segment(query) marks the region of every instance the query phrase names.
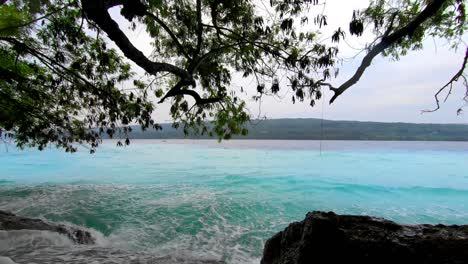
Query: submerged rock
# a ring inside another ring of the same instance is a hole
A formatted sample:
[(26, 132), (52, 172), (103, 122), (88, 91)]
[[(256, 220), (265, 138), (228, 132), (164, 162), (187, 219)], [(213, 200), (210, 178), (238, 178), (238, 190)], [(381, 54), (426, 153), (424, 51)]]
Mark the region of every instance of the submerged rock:
[(312, 212), (307, 214), (305, 220), (291, 224), (283, 231), (278, 233), (267, 241), (265, 245), (261, 264), (280, 264), (339, 263), (423, 263), (427, 264), (438, 263), (468, 263), (468, 225), (459, 226), (431, 225), (402, 225), (380, 218), (374, 218), (366, 216), (338, 215), (332, 213)]
[(0, 230), (4, 230), (8, 231), (13, 230), (35, 230), (56, 232), (65, 235), (69, 238), (74, 242), (78, 244), (95, 244), (95, 239), (91, 236), (90, 232), (73, 227), (66, 226), (61, 224), (55, 224), (49, 223), (39, 219), (34, 219), (17, 216), (13, 214), (8, 212), (0, 211)]

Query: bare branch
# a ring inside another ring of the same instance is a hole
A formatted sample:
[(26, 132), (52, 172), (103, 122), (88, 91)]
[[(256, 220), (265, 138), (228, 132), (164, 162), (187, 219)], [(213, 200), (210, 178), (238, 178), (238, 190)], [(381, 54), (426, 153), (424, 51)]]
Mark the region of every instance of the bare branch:
[(466, 84), (466, 79), (463, 75), (464, 72), (466, 68), (466, 66), (468, 62), (468, 49), (467, 47), (464, 59), (461, 67), (457, 73), (450, 79), (448, 83), (446, 83), (443, 87), (439, 89), (437, 93), (434, 95), (436, 103), (436, 108), (435, 108), (431, 110), (425, 110), (421, 112), (425, 113), (430, 112), (434, 112), (440, 109), (440, 103), (439, 96), (446, 88), (450, 87), (448, 92), (444, 100), (445, 103), (452, 92), (453, 84), (456, 82), (462, 77), (465, 81)]

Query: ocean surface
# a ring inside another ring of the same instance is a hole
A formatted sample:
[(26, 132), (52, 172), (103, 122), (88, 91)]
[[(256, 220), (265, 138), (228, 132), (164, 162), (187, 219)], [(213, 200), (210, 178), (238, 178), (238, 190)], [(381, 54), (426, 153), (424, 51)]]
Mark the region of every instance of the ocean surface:
[(302, 220), (307, 212), (317, 210), (332, 211), (345, 214), (363, 214), (383, 217), (406, 224), (424, 223), (468, 224), (468, 143), (456, 142), (286, 141), (272, 141), (236, 140), (227, 142), (183, 140), (134, 140), (129, 147), (118, 148), (113, 141), (106, 141), (93, 156), (83, 147), (78, 153), (70, 154), (51, 148), (41, 152), (31, 149), (19, 150), (11, 146), (0, 145), (0, 209), (24, 216), (84, 227), (99, 239), (96, 246), (77, 246), (61, 235), (36, 231), (0, 231), (0, 257), (0, 261), (22, 263), (172, 263), (182, 260), (191, 261), (220, 260), (230, 263), (260, 263), (264, 241), (293, 222)]

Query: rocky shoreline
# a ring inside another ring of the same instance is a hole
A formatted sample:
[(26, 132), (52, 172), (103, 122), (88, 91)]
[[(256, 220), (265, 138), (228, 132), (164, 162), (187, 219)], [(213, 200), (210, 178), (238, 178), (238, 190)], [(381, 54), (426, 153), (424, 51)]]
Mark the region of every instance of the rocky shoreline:
[(371, 263), (392, 264), (396, 263), (455, 264), (468, 263), (468, 225), (459, 226), (431, 225), (402, 225), (380, 218), (375, 218), (367, 216), (337, 215), (331, 212), (327, 213), (321, 212), (310, 212), (303, 221), (290, 224), (285, 230), (278, 233), (266, 242), (261, 264), (286, 264), (325, 263)]
[[(451, 264), (468, 263), (468, 225), (459, 226), (431, 225), (401, 225), (385, 219), (366, 216), (338, 215), (331, 212), (310, 212), (303, 221), (291, 223), (287, 228), (266, 241), (261, 264), (295, 264), (318, 263), (389, 263), (420, 263), (433, 264), (438, 263)], [(55, 232), (66, 236), (76, 244), (93, 245), (96, 241), (88, 231), (74, 227), (51, 223), (38, 219), (34, 219), (17, 216), (11, 213), (0, 211), (0, 230), (10, 231), (15, 230), (37, 230)], [(185, 260), (180, 263), (224, 263), (223, 261), (205, 261)], [(158, 263), (179, 263), (177, 259), (158, 259)]]
[[(86, 263), (90, 260), (94, 263), (135, 263), (180, 264), (227, 264), (223, 261), (208, 259), (190, 259), (180, 256), (155, 256), (144, 254), (128, 252), (119, 249), (103, 247), (96, 242), (97, 238), (93, 236), (90, 232), (76, 227), (48, 222), (40, 219), (21, 217), (11, 213), (0, 210), (0, 231), (46, 231), (63, 235), (67, 237), (77, 245), (77, 249), (66, 252), (63, 247), (58, 247), (59, 252), (54, 249), (48, 250), (39, 246), (40, 251), (36, 252), (28, 246), (28, 250), (27, 254), (7, 251), (4, 257), (0, 250), (0, 264), (32, 263), (31, 260), (35, 263), (60, 263), (79, 264)], [(63, 251), (66, 255), (59, 254)], [(15, 248), (10, 246), (15, 252)]]
[(95, 240), (90, 233), (90, 232), (73, 227), (57, 224), (49, 223), (39, 219), (34, 219), (17, 216), (11, 213), (3, 211), (0, 211), (0, 230), (8, 231), (15, 230), (35, 230), (55, 232), (60, 234), (65, 235), (76, 244), (94, 244)]

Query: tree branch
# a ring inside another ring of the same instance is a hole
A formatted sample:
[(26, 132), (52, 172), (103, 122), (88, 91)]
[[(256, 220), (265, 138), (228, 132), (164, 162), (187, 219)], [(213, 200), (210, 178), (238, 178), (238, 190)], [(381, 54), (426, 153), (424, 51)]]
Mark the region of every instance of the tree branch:
[(197, 8), (197, 22), (198, 26), (197, 31), (197, 45), (196, 50), (194, 56), (194, 58), (198, 56), (200, 54), (203, 38), (202, 40), (203, 30), (202, 17), (201, 4), (201, 0), (197, 0), (197, 4), (196, 2)]
[(147, 12), (146, 11), (146, 15), (150, 17), (156, 21), (170, 36), (175, 43), (179, 50), (186, 58), (190, 60), (191, 59), (187, 52), (186, 52), (184, 48), (170, 28), (160, 19), (155, 15), (151, 13)]
[(448, 98), (451, 93), (452, 89), (453, 83), (458, 81), (460, 77), (463, 77), (463, 72), (465, 71), (468, 61), (468, 49), (467, 47), (464, 59), (461, 67), (459, 71), (452, 77), (448, 83), (446, 83), (443, 87), (439, 89), (437, 93), (434, 95), (436, 103), (436, 108), (435, 108), (431, 110), (425, 110), (421, 112), (425, 113), (430, 112), (434, 112), (440, 109), (440, 104), (439, 95), (448, 87), (450, 87), (449, 91), (444, 101), (445, 102)]
[(387, 29), (383, 35), (383, 37), (387, 37), (393, 29), (394, 25), (395, 19), (399, 12), (397, 11), (396, 11), (392, 14), (389, 27)]
[(181, 89), (174, 95), (187, 95), (192, 96), (195, 100), (196, 105), (203, 105), (207, 104), (216, 103), (222, 101), (222, 98), (218, 97), (212, 98), (201, 98), (201, 97), (196, 91), (192, 90), (185, 89)]
[(150, 74), (155, 75), (160, 72), (169, 72), (181, 78), (184, 82), (194, 86), (195, 85), (195, 81), (190, 73), (183, 69), (167, 63), (153, 62), (149, 60), (146, 56), (131, 43), (127, 37), (121, 30), (116, 22), (112, 19), (107, 10), (110, 6), (114, 6), (120, 4), (126, 4), (125, 0), (120, 1), (116, 0), (112, 1), (98, 0), (82, 0), (83, 9), (87, 17), (98, 25), (102, 30), (106, 32), (108, 36), (121, 50), (126, 57), (134, 62)]
[(358, 82), (375, 57), (382, 52), (392, 45), (396, 43), (406, 37), (411, 37), (420, 26), (429, 19), (437, 13), (444, 5), (448, 0), (432, 0), (426, 7), (415, 19), (410, 22), (405, 26), (397, 30), (393, 33), (387, 36), (383, 36), (381, 41), (371, 49), (368, 53), (363, 59), (360, 65), (354, 75), (347, 81), (337, 88), (330, 88), (334, 93), (334, 94), (330, 101), (330, 104), (334, 102), (342, 93)]
[(167, 98), (176, 96), (181, 95), (187, 95), (192, 96), (195, 100), (196, 105), (201, 105), (219, 102), (222, 101), (222, 98), (201, 98), (201, 97), (196, 91), (187, 89), (181, 89), (185, 86), (182, 82), (178, 82), (174, 87), (170, 89), (168, 93), (158, 102), (160, 104), (164, 102)]
[(183, 86), (184, 85), (180, 82), (178, 82), (175, 86), (170, 89), (168, 93), (166, 93), (166, 94), (158, 103), (160, 104), (164, 102), (167, 98), (172, 97), (176, 95), (176, 91), (180, 90)]
[(221, 33), (217, 23), (217, 18), (218, 14), (217, 9), (219, 3), (217, 2), (219, 1), (214, 1), (210, 4), (211, 12), (211, 17), (212, 23), (214, 26), (218, 40), (221, 44), (222, 40), (221, 37)]
[(193, 73), (194, 72), (198, 69), (203, 62), (210, 57), (215, 55), (221, 52), (225, 49), (226, 49), (238, 46), (238, 45), (243, 42), (237, 42), (232, 44), (223, 46), (213, 49), (199, 57), (197, 60), (193, 61), (193, 62), (189, 68), (189, 71)]

